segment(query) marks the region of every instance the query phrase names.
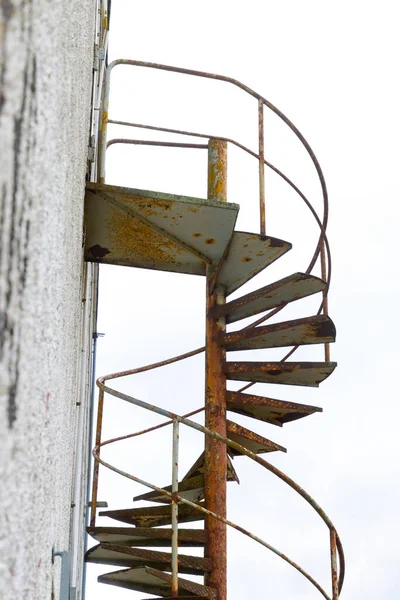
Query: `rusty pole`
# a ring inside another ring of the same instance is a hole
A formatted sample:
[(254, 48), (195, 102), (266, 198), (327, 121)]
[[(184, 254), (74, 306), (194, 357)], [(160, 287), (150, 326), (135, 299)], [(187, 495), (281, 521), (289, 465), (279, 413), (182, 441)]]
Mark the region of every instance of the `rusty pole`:
[[(92, 493), (91, 500), (91, 507), (90, 526), (94, 528), (96, 521), (97, 497), (98, 491), (99, 463), (97, 459), (95, 459), (93, 469)], [(104, 397), (104, 390), (100, 389), (99, 391), (98, 406), (97, 416), (96, 433), (95, 444), (97, 448), (101, 442), (102, 425), (103, 419)]]
[(259, 142), (259, 192), (260, 214), (260, 234), (265, 236), (266, 232), (265, 202), (265, 174), (264, 151), (264, 104), (262, 99), (260, 98), (258, 102), (258, 120)]
[[(212, 266), (207, 266), (207, 273), (206, 353), (206, 387), (205, 410), (205, 426), (223, 436), (226, 436), (226, 378), (223, 372), (223, 364), (225, 360), (225, 350), (218, 342), (219, 336), (225, 332), (225, 317), (215, 318), (215, 306), (225, 303), (225, 291), (220, 287), (212, 288)], [(226, 514), (227, 449), (225, 444), (207, 435), (205, 445), (205, 500), (207, 509), (225, 518)], [(216, 589), (218, 600), (226, 600), (227, 592), (227, 570), (226, 563), (227, 541), (226, 524), (206, 515), (205, 527), (209, 535), (204, 555), (212, 559), (213, 569), (206, 577), (206, 585)], [(208, 194), (210, 199), (226, 201), (226, 142), (210, 139), (209, 146)]]
[[(325, 281), (327, 281), (326, 255), (325, 250), (325, 241), (321, 236), (320, 245), (320, 250), (321, 272), (321, 278)], [(328, 306), (328, 298), (325, 290), (323, 293), (323, 315), (329, 315)], [(329, 343), (324, 343), (325, 357), (325, 361), (328, 362), (330, 361), (330, 347)]]

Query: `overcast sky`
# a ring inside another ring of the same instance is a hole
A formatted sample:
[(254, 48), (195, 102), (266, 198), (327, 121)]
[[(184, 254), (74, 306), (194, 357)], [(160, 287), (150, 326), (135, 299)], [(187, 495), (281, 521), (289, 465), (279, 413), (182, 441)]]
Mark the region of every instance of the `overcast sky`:
[[(398, 13), (395, 1), (316, 1), (178, 2), (113, 0), (109, 58), (133, 58), (233, 76), (265, 96), (292, 120), (311, 144), (327, 179), (330, 202), (328, 234), (334, 258), (329, 312), (337, 327), (337, 342), (332, 348), (332, 360), (339, 362), (336, 372), (318, 389), (260, 385), (255, 391), (272, 397), (322, 406), (323, 412), (279, 428), (235, 416), (234, 420), (287, 447), (288, 452), (267, 457), (313, 495), (333, 520), (343, 541), (348, 564), (342, 600), (398, 600), (400, 593), (399, 568), (399, 397), (397, 382), (399, 323), (397, 312), (399, 288), (397, 234), (399, 210), (399, 156)], [(99, 342), (98, 375), (143, 365), (204, 345), (204, 279), (117, 267), (102, 267), (101, 271), (99, 330), (107, 335)], [(228, 136), (256, 149), (257, 101), (227, 84), (129, 67), (119, 67), (114, 70), (110, 114), (111, 118)], [(228, 516), (278, 548), (303, 566), (329, 590), (329, 532), (300, 497), (245, 457), (234, 460), (242, 485), (229, 484)], [(205, 151), (113, 146), (108, 152), (106, 183), (202, 197), (206, 196), (206, 155)], [(260, 546), (233, 533), (229, 550), (229, 600), (257, 597), (312, 599), (321, 595), (295, 571)], [(293, 243), (293, 251), (240, 290), (236, 296), (307, 267), (319, 232), (301, 200), (267, 172), (267, 233)], [(117, 384), (132, 395), (183, 414), (203, 403), (203, 356), (176, 365)], [(312, 168), (299, 144), (273, 116), (266, 116), (266, 155), (312, 198), (320, 211), (321, 197)], [(169, 430), (145, 440), (110, 450), (106, 456), (120, 467), (160, 485), (170, 484)], [(228, 150), (228, 200), (241, 205), (238, 229), (257, 232), (257, 162), (235, 149)], [(106, 405), (105, 438), (140, 429), (157, 419), (111, 398)], [(102, 474), (99, 500), (107, 500), (111, 508), (129, 508), (133, 495), (146, 491), (128, 481)], [(144, 595), (94, 583), (97, 575), (108, 569), (88, 566), (89, 600), (140, 598)], [(201, 452), (201, 435), (182, 432), (181, 447), (182, 476)], [(317, 300), (312, 299), (289, 308), (286, 319), (310, 315), (317, 309)], [(157, 138), (154, 134), (110, 126), (110, 137)], [(298, 360), (323, 360), (320, 348), (303, 349)], [(282, 354), (263, 352), (243, 360), (279, 359)], [(160, 140), (187, 141), (180, 138), (157, 134)]]

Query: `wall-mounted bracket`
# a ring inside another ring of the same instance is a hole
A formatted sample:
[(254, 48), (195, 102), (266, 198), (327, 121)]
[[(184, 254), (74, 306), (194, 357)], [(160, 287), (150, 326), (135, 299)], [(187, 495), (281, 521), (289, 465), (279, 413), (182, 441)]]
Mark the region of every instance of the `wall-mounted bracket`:
[(61, 557), (61, 568), (60, 585), (60, 589), (59, 600), (75, 600), (76, 596), (76, 588), (70, 588), (70, 575), (71, 553), (68, 551), (64, 551), (56, 552), (53, 547), (52, 552), (52, 563), (54, 563), (55, 557)]

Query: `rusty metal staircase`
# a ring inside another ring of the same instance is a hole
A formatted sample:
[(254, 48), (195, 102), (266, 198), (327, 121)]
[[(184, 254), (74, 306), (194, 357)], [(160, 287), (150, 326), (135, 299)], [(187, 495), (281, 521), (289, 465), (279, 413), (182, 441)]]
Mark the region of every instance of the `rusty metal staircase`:
[[(277, 170), (264, 159), (263, 109), (266, 105), (284, 120), (309, 149), (308, 144), (292, 124), (263, 98), (232, 79), (209, 75), (235, 84), (257, 98), (259, 111), (259, 154), (245, 148), (260, 160), (260, 233), (235, 231), (239, 205), (227, 203), (226, 168), (228, 140), (208, 136), (208, 199), (202, 199), (106, 185), (104, 172), (107, 122), (116, 122), (108, 119), (108, 98), (111, 69), (120, 64), (165, 69), (202, 77), (208, 74), (134, 61), (116, 61), (108, 67), (105, 89), (100, 182), (87, 184), (85, 214), (85, 257), (88, 261), (206, 276), (206, 347), (155, 364), (102, 377), (98, 380), (99, 396), (90, 525), (87, 532), (99, 543), (87, 552), (85, 561), (123, 568), (100, 575), (99, 582), (165, 598), (204, 598), (226, 600), (227, 526), (234, 528), (281, 557), (306, 577), (327, 600), (338, 600), (344, 577), (344, 558), (341, 543), (333, 524), (316, 502), (294, 481), (259, 455), (287, 449), (227, 418), (228, 411), (277, 426), (320, 412), (322, 408), (246, 393), (246, 389), (257, 383), (318, 387), (335, 369), (336, 363), (330, 361), (329, 344), (335, 341), (335, 328), (327, 309), (330, 257), (326, 234), (327, 211), (321, 220), (306, 198), (286, 176), (280, 174), (299, 194), (316, 218), (321, 231), (311, 263), (304, 273), (297, 272), (231, 301), (226, 298), (292, 248), (290, 243), (265, 235), (264, 164)], [(332, 591), (331, 596), (302, 568), (268, 543), (226, 518), (226, 482), (240, 482), (231, 459), (245, 455), (277, 476), (303, 497), (329, 527)], [(136, 374), (188, 358), (205, 350), (206, 364), (205, 402), (203, 407), (187, 415), (181, 416), (118, 391), (107, 384), (109, 380)], [(173, 429), (172, 478), (162, 487), (119, 469), (100, 458), (101, 448), (107, 444), (142, 435), (171, 424)], [(152, 490), (134, 497), (133, 501), (149, 501), (149, 506), (102, 511), (98, 514), (122, 523), (126, 526), (98, 526), (96, 516), (98, 480), (100, 464)], [(104, 399), (105, 393), (168, 419), (155, 427), (110, 440), (101, 440)], [(178, 473), (179, 429), (183, 424), (205, 436), (204, 451), (181, 480)], [(262, 323), (292, 303), (315, 294), (322, 294), (321, 306), (315, 315), (266, 325)], [(273, 362), (229, 361), (229, 352), (292, 347), (281, 360)], [(320, 362), (287, 361), (299, 346), (321, 344), (324, 350), (324, 360)], [(258, 315), (257, 321), (239, 330), (227, 332), (227, 325)], [(185, 554), (186, 548), (204, 548), (204, 557)], [(310, 154), (319, 174), (325, 201), (326, 188), (312, 149)], [(179, 525), (204, 520), (204, 528), (190, 529)], [(203, 410), (205, 414), (205, 426), (189, 418)], [(246, 382), (237, 392), (228, 388), (230, 381)], [(186, 574), (200, 576), (205, 580), (201, 584), (180, 576)], [(319, 257), (321, 261), (321, 278), (311, 273)], [(135, 140), (117, 140), (128, 144)]]

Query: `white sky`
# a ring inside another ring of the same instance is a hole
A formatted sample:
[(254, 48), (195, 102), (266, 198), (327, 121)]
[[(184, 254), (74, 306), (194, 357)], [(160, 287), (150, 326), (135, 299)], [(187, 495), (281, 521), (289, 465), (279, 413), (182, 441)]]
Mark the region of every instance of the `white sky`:
[[(279, 428), (231, 415), (234, 420), (287, 447), (288, 453), (267, 457), (313, 495), (335, 523), (343, 542), (348, 566), (342, 600), (398, 600), (400, 593), (399, 564), (399, 398), (396, 382), (399, 330), (396, 316), (398, 285), (396, 219), (399, 215), (398, 172), (399, 152), (398, 18), (396, 2), (320, 1), (177, 2), (112, 0), (110, 59), (129, 58), (190, 68), (232, 76), (264, 95), (290, 118), (310, 142), (324, 170), (330, 198), (329, 238), (333, 255), (333, 275), (329, 311), (337, 327), (338, 341), (332, 348), (332, 359), (340, 363), (335, 373), (318, 390), (285, 386), (260, 386), (253, 389), (265, 395), (324, 407), (324, 412)], [(98, 375), (143, 365), (204, 345), (204, 279), (117, 267), (101, 268), (99, 330), (107, 334), (99, 343)], [(110, 118), (230, 136), (256, 149), (256, 101), (227, 84), (129, 67), (114, 70)], [(228, 516), (283, 551), (309, 571), (329, 590), (329, 532), (300, 497), (246, 458), (234, 460), (242, 485), (230, 484)], [(108, 152), (107, 183), (203, 197), (206, 192), (206, 154), (202, 151), (113, 146)], [(257, 597), (313, 599), (321, 595), (295, 571), (260, 546), (233, 533), (229, 550), (229, 600)], [(307, 267), (318, 231), (300, 199), (267, 172), (267, 234), (293, 242), (293, 251), (239, 291), (239, 295)], [(183, 413), (200, 406), (203, 401), (203, 357), (198, 358), (118, 384), (146, 401)], [(105, 453), (119, 466), (162, 486), (170, 483), (170, 432)], [(266, 117), (266, 156), (289, 175), (321, 207), (315, 175), (300, 146), (273, 117)], [(229, 150), (229, 201), (241, 203), (239, 229), (257, 231), (257, 162), (236, 150)], [(138, 410), (109, 398), (106, 410), (105, 438), (141, 429), (157, 420)], [(100, 496), (113, 508), (130, 508), (132, 495), (146, 491), (133, 483), (102, 474)], [(88, 600), (142, 598), (141, 594), (93, 583), (98, 574), (114, 568), (88, 566)], [(200, 435), (181, 432), (182, 475), (201, 451)], [(315, 299), (292, 306), (284, 318), (311, 315), (318, 303)], [(110, 137), (153, 137), (150, 133), (110, 127)], [(322, 360), (320, 348), (299, 352), (298, 360)], [(261, 360), (265, 354), (246, 355), (244, 360)], [(158, 135), (158, 139), (184, 140)]]

